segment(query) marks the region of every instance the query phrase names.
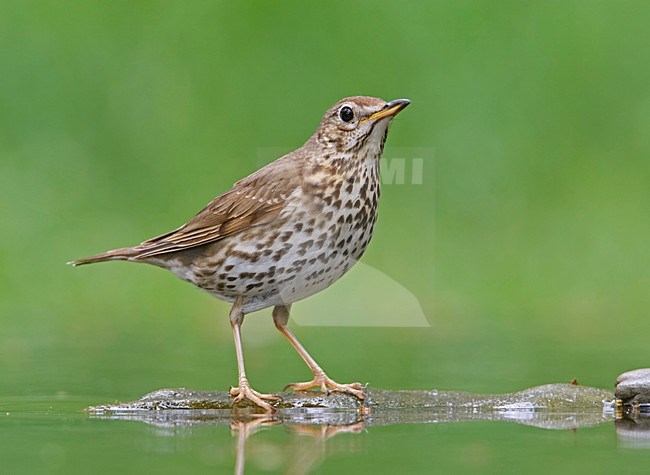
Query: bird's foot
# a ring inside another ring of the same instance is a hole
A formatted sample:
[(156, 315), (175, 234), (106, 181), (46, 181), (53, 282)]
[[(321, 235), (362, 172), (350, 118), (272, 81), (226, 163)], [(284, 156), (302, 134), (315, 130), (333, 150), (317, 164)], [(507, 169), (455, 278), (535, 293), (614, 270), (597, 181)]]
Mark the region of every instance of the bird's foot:
[(235, 404), (241, 401), (245, 398), (249, 399), (251, 401), (268, 412), (273, 412), (277, 409), (263, 400), (276, 401), (281, 399), (280, 397), (273, 394), (266, 394), (257, 392), (251, 388), (247, 380), (240, 380), (238, 387), (232, 387), (230, 390), (230, 395), (234, 397), (233, 404)]
[(365, 395), (363, 391), (363, 387), (360, 383), (342, 384), (336, 382), (323, 373), (321, 374), (316, 374), (313, 380), (306, 382), (288, 384), (284, 389), (291, 389), (294, 391), (305, 391), (314, 388), (320, 388), (323, 393), (328, 394), (332, 392), (340, 392), (353, 395), (354, 396), (361, 400), (365, 399)]

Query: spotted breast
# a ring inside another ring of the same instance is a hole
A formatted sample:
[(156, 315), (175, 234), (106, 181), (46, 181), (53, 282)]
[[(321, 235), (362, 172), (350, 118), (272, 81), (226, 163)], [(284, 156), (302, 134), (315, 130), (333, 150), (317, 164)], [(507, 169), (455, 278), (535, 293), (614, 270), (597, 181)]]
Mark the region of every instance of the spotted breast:
[(192, 283), (224, 301), (232, 302), (239, 296), (244, 296), (243, 312), (248, 313), (272, 306), (289, 304), (310, 296), (328, 287), (346, 273), (365, 251), (372, 236), (376, 221), (379, 196), (379, 157), (373, 154), (363, 160), (323, 164), (316, 163), (304, 170), (300, 186), (296, 187), (286, 199), (290, 204), (270, 223), (251, 228), (233, 237), (194, 248), (192, 253), (165, 254), (148, 258), (149, 263), (169, 269), (179, 277)]

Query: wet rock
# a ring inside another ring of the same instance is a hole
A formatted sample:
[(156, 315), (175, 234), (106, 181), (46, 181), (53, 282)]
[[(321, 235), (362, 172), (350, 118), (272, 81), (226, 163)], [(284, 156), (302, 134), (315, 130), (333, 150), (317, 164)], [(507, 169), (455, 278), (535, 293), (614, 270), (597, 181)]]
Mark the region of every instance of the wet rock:
[[(281, 401), (275, 404), (279, 412), (294, 412), (302, 410), (313, 409), (377, 413), (385, 411), (412, 411), (433, 409), (485, 411), (517, 411), (548, 410), (552, 411), (584, 409), (603, 409), (603, 400), (614, 398), (610, 391), (584, 386), (569, 384), (548, 384), (513, 393), (493, 395), (462, 392), (430, 390), (399, 390), (365, 389), (366, 399), (362, 401), (350, 395), (338, 393), (324, 394), (317, 392), (280, 393)], [(93, 414), (172, 410), (221, 410), (251, 412), (262, 412), (259, 408), (249, 401), (245, 400), (233, 406), (232, 399), (227, 392), (218, 392), (196, 391), (181, 388), (179, 389), (164, 389), (150, 393), (136, 401), (91, 407), (87, 410)]]
[(613, 395), (610, 391), (584, 386), (569, 384), (549, 384), (528, 389), (519, 392), (493, 395), (489, 394), (476, 394), (464, 392), (440, 391), (391, 391), (375, 389), (369, 391), (367, 406), (382, 409), (407, 409), (430, 408), (467, 408), (489, 410), (537, 410), (541, 409), (552, 410), (587, 408), (602, 408), (604, 399), (612, 399)]
[(642, 406), (650, 407), (650, 368), (646, 368), (629, 371), (619, 375), (616, 381), (616, 388), (615, 395), (624, 405), (635, 406)]

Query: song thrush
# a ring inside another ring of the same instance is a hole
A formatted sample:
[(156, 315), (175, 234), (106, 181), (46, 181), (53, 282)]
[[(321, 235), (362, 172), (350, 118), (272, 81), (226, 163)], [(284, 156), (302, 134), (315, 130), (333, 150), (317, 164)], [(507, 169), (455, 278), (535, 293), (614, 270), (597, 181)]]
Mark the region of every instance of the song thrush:
[(233, 188), (217, 197), (187, 223), (178, 229), (148, 240), (137, 246), (115, 250), (70, 262), (74, 266), (109, 260), (124, 260), (150, 264), (164, 268), (222, 300), (233, 303), (230, 314), (238, 361), (239, 385), (230, 391), (237, 402), (246, 397), (269, 412), (275, 409), (264, 400), (277, 400), (277, 396), (253, 391), (245, 374), (240, 329), (245, 314), (273, 306), (274, 324), (302, 357), (314, 375), (313, 381), (286, 386), (298, 391), (318, 387), (325, 392), (332, 390), (348, 393), (364, 399), (361, 384), (340, 384), (330, 379), (287, 327), (291, 304), (323, 290), (341, 277), (363, 254), (373, 234), (380, 192), (379, 165), (390, 121), (411, 102), (403, 98), (389, 102), (377, 98), (358, 96), (341, 100), (327, 111), (316, 131), (302, 147), (278, 159), (236, 183)]

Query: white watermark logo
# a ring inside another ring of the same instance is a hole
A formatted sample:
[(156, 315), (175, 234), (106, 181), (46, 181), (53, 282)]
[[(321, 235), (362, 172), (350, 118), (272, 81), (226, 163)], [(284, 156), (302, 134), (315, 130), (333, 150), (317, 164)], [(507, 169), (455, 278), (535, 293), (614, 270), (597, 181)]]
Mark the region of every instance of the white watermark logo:
[[(397, 185), (422, 185), (428, 176), (433, 176), (433, 169), (435, 153), (433, 147), (385, 147), (380, 163), (380, 179), (383, 186)], [(257, 147), (256, 165), (261, 167), (286, 154), (292, 148), (288, 147)]]
[[(430, 320), (425, 314), (420, 301), (414, 293), (382, 271), (363, 262), (357, 262), (348, 273), (330, 287), (295, 303), (293, 307), (292, 318), (300, 325), (309, 326), (386, 327), (431, 327)], [(430, 147), (385, 147), (380, 164), (380, 181), (382, 187), (393, 186), (412, 186), (433, 185), (434, 173), (434, 149)], [(257, 151), (257, 161), (259, 166), (269, 163), (285, 154), (292, 147), (259, 147)], [(285, 289), (287, 300), (291, 301), (289, 289)], [(427, 219), (433, 219), (433, 209), (431, 209)], [(428, 280), (433, 283), (433, 276), (429, 276)], [(422, 193), (428, 192), (422, 187)], [(399, 246), (394, 248), (399, 253)], [(413, 189), (416, 194), (421, 193)]]
[(382, 185), (423, 185), (425, 178), (433, 177), (433, 170), (435, 153), (433, 148), (419, 147), (386, 147), (380, 165), (380, 177)]
[(307, 326), (387, 327), (427, 327), (431, 326), (417, 297), (407, 289), (381, 271), (362, 262), (357, 262), (346, 275), (327, 289), (293, 305), (292, 319), (300, 325)]

